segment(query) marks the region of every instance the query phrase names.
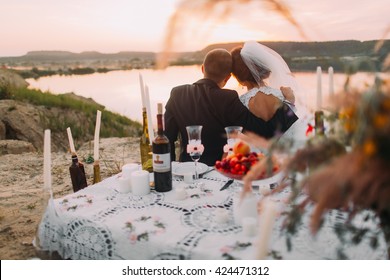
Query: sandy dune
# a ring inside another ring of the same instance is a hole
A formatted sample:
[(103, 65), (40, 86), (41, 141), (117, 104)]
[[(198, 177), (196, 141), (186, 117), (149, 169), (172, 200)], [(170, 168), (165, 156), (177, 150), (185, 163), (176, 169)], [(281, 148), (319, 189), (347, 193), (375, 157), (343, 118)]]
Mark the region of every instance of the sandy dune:
[[(32, 244), (36, 229), (45, 208), (46, 202), (43, 194), (43, 157), (42, 153), (27, 153), (19, 155), (0, 155), (0, 259), (28, 259), (37, 257), (37, 254)], [(102, 179), (106, 178), (114, 174), (118, 173), (123, 163), (134, 162), (140, 162), (138, 138), (108, 138), (100, 140), (101, 170)], [(62, 152), (60, 153), (52, 153), (52, 185), (54, 197), (58, 198), (73, 191), (68, 168), (71, 162), (70, 154)], [(78, 152), (79, 158), (86, 157), (90, 150), (89, 144), (85, 144)], [(93, 178), (89, 178), (87, 183), (91, 184)]]

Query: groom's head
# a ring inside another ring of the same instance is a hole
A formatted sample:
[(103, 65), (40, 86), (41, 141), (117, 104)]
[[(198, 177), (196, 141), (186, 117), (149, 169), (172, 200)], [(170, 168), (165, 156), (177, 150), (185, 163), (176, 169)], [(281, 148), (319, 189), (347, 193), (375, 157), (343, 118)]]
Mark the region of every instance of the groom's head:
[(231, 54), (226, 50), (221, 48), (212, 50), (206, 54), (202, 67), (202, 70), (204, 74), (204, 77), (210, 79), (214, 81), (219, 85), (224, 84), (220, 87), (223, 87), (229, 79), (231, 75), (232, 67), (232, 59)]

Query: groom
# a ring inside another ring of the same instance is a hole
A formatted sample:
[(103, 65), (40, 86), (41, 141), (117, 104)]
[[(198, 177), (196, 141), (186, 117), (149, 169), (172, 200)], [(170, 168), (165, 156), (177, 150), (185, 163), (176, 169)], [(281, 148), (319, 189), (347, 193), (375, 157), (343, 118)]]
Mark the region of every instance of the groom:
[(269, 124), (253, 115), (241, 102), (236, 91), (223, 88), (231, 76), (232, 66), (232, 58), (229, 52), (224, 49), (214, 49), (207, 54), (202, 65), (202, 70), (204, 78), (192, 84), (181, 85), (172, 89), (170, 97), (166, 105), (166, 109), (164, 117), (165, 121), (165, 134), (169, 139), (171, 146), (171, 158), (175, 161), (175, 147), (174, 143), (180, 136), (181, 140), (180, 154), (179, 161), (192, 161), (186, 151), (186, 147), (188, 140), (186, 126), (193, 125), (202, 125), (202, 143), (204, 146), (204, 151), (199, 161), (211, 166), (214, 166), (216, 160), (221, 160), (223, 153), (223, 147), (226, 143), (225, 130), (225, 126), (241, 126), (246, 130), (254, 132), (266, 138), (272, 137), (275, 132), (273, 127)]

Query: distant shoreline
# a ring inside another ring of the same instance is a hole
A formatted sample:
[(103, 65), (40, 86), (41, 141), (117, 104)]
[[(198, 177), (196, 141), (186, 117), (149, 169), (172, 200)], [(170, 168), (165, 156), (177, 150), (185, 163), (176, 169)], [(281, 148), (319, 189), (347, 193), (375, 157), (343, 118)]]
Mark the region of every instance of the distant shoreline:
[[(319, 65), (324, 69), (332, 66), (335, 72), (351, 73), (358, 72), (378, 72), (390, 50), (390, 40), (376, 40), (366, 41), (346, 40), (344, 41), (302, 42), (260, 42), (281, 54), (293, 72), (310, 72)], [(9, 57), (0, 57), (0, 67), (11, 69), (26, 68), (25, 73), (19, 73), (25, 77), (39, 77), (60, 74), (75, 74), (79, 75), (118, 70), (147, 69), (154, 69), (159, 53), (126, 51), (115, 53), (102, 53), (94, 51), (77, 53), (66, 51), (32, 51), (23, 56)], [(171, 52), (169, 58), (169, 66), (180, 66), (201, 65), (205, 54), (213, 48), (223, 48), (230, 50), (244, 43), (242, 42), (227, 43), (210, 45), (199, 51), (189, 52)], [(380, 41), (381, 45), (380, 51), (374, 51)]]

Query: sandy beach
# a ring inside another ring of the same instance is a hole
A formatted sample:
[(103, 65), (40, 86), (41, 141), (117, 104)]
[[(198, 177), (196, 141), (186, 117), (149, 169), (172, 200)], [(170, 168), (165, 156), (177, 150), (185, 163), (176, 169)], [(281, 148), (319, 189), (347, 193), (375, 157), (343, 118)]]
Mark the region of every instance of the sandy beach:
[[(5, 260), (20, 260), (41, 257), (36, 251), (32, 243), (39, 223), (46, 206), (47, 201), (43, 191), (43, 153), (25, 153), (20, 155), (9, 154), (0, 156), (0, 259)], [(135, 162), (139, 163), (140, 159), (139, 150), (139, 143), (137, 138), (109, 138), (100, 140), (101, 172), (102, 179), (109, 177), (116, 173), (120, 172), (120, 167), (125, 163)], [(73, 192), (68, 168), (71, 163), (71, 157), (69, 153), (63, 152), (52, 153), (52, 186), (54, 198), (59, 198), (65, 195)], [(78, 150), (78, 154), (80, 159), (87, 156), (90, 151), (90, 145), (87, 143)], [(88, 180), (88, 185), (92, 184), (92, 176)]]

